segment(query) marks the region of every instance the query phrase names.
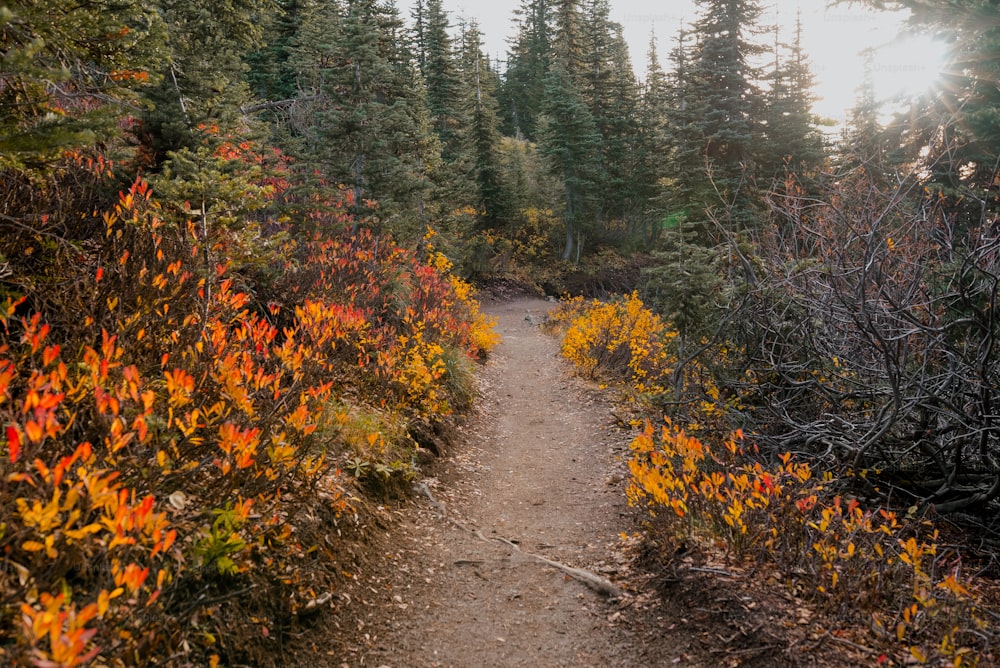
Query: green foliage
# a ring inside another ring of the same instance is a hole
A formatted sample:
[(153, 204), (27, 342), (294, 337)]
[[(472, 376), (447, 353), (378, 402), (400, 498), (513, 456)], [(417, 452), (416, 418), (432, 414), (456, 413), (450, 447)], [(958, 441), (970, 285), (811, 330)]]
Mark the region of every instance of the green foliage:
[(291, 62), (295, 39), (308, 15), (307, 10), (311, 0), (277, 0), (276, 11), (262, 13), (263, 36), (266, 43), (245, 57), (249, 69), (247, 78), (251, 91), (256, 98), (272, 102), (288, 101), (296, 96), (295, 71)]
[(93, 145), (97, 140), (117, 133), (116, 122), (120, 106), (139, 104), (138, 89), (151, 79), (150, 68), (162, 51), (164, 36), (159, 15), (144, 3), (96, 1), (85, 7), (58, 0), (46, 0), (42, 2), (4, 4), (0, 9), (0, 67), (4, 82), (0, 90), (0, 169), (39, 169), (57, 160), (63, 150)]
[(239, 530), (243, 523), (243, 519), (233, 508), (231, 503), (227, 503), (225, 507), (211, 510), (215, 518), (205, 536), (193, 546), (192, 553), (202, 567), (215, 567), (221, 575), (235, 575), (239, 573), (240, 569), (233, 557), (237, 555), (247, 547), (246, 543), (239, 535)]
[(303, 93), (298, 113), (304, 120), (297, 128), (293, 152), (301, 160), (315, 166), (327, 182), (346, 184), (352, 191), (354, 212), (361, 218), (369, 218), (378, 226), (386, 226), (403, 238), (414, 240), (423, 230), (419, 213), (431, 187), (429, 176), (438, 157), (436, 141), (431, 137), (422, 92), (401, 41), (402, 24), (394, 8), (368, 0), (360, 0), (341, 6), (334, 4), (317, 5), (296, 38), (295, 65)]
[(536, 131), (546, 97), (544, 83), (552, 58), (552, 9), (549, 0), (524, 0), (515, 14), (518, 32), (511, 49), (508, 66), (499, 98), (504, 112), (502, 129), (507, 136), (516, 138), (537, 139)]
[(708, 182), (698, 187), (699, 194), (708, 196), (702, 206), (715, 210), (731, 229), (739, 229), (750, 223), (752, 195), (750, 184), (753, 174), (747, 170), (754, 154), (753, 137), (754, 127), (753, 102), (758, 94), (757, 77), (751, 60), (763, 50), (749, 39), (761, 11), (760, 6), (753, 0), (702, 0), (701, 15), (694, 25), (696, 47), (691, 60), (686, 93), (692, 116), (687, 132), (694, 134), (686, 140), (698, 149), (702, 164), (685, 166), (703, 171)]
[(539, 130), (541, 155), (547, 159), (553, 172), (562, 182), (564, 200), (565, 242), (562, 259), (579, 262), (589, 225), (595, 220), (594, 197), (599, 179), (600, 164), (599, 157), (600, 138), (593, 118), (578, 90), (577, 83), (564, 63), (557, 61), (546, 77), (546, 103)]
[(263, 35), (260, 17), (273, 10), (272, 0), (158, 0), (154, 5), (163, 22), (169, 55), (159, 61), (156, 82), (144, 92), (153, 108), (142, 115), (143, 129), (153, 154), (154, 167), (164, 160), (169, 152), (186, 148), (194, 150), (207, 139), (220, 132), (228, 135), (242, 123), (241, 107), (250, 100), (250, 91), (245, 79), (244, 56), (261, 46)]
[(448, 17), (442, 6), (441, 0), (428, 0), (423, 34), (423, 51), (418, 61), (426, 89), (425, 99), (431, 118), (432, 129), (437, 134), (442, 146), (442, 158), (449, 162), (454, 158), (457, 128), (467, 123), (458, 107), (462, 86), (457, 71), (452, 42), (449, 32)]
[(471, 201), (486, 226), (494, 226), (500, 221), (513, 213), (502, 184), (503, 168), (499, 158), (500, 143), (502, 139), (499, 129), (499, 110), (496, 98), (498, 85), (496, 77), (482, 51), (482, 37), (477, 24), (472, 22), (462, 30), (459, 68), (463, 80), (470, 120), (465, 130), (465, 142), (471, 150), (471, 179), (477, 189)]
[(635, 218), (642, 229), (641, 237), (647, 248), (655, 244), (661, 231), (659, 224), (666, 206), (664, 201), (662, 189), (673, 161), (671, 157), (670, 117), (672, 102), (668, 79), (660, 64), (655, 37), (651, 38), (644, 81), (645, 86), (639, 104), (634, 155)]
[(756, 112), (760, 134), (757, 140), (759, 147), (755, 152), (757, 161), (756, 172), (759, 185), (764, 188), (769, 187), (769, 181), (775, 179), (784, 180), (785, 171), (789, 170), (801, 176), (814, 171), (821, 165), (824, 157), (824, 138), (817, 128), (818, 120), (811, 108), (815, 98), (811, 91), (814, 82), (802, 41), (800, 16), (792, 44), (781, 49), (776, 44), (773, 68), (769, 76), (770, 86), (764, 99), (764, 108)]
[(684, 226), (685, 218), (684, 214), (676, 214), (666, 221), (660, 249), (652, 252), (653, 264), (643, 269), (642, 295), (648, 305), (668, 320), (683, 342), (698, 345), (702, 340), (713, 335), (720, 318), (723, 279), (720, 275), (721, 265), (717, 250), (696, 242)]
[(606, 0), (589, 0), (584, 9), (584, 29), (585, 33), (582, 72), (582, 95), (588, 103), (600, 140), (601, 187), (596, 189), (598, 219), (604, 229), (610, 231), (625, 221), (639, 218), (645, 205), (642, 188), (646, 183), (637, 172), (637, 157), (644, 138), (639, 131), (639, 116), (640, 94), (620, 25), (609, 19), (610, 8)]

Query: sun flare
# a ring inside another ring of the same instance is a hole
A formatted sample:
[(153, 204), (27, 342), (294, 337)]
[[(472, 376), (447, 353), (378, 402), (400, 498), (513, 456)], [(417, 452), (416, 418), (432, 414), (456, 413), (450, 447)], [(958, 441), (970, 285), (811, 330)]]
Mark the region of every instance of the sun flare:
[(924, 35), (913, 35), (899, 38), (876, 49), (874, 53), (871, 67), (876, 97), (882, 101), (904, 101), (920, 95), (930, 89), (938, 79), (943, 69), (946, 52), (944, 44)]

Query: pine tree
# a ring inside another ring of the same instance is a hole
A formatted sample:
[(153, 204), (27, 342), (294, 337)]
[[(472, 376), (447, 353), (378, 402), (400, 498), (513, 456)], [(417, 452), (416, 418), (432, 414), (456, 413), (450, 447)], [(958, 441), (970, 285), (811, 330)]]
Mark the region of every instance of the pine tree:
[(661, 191), (671, 158), (670, 127), (671, 99), (668, 79), (660, 63), (655, 34), (651, 34), (647, 57), (647, 66), (639, 108), (634, 175), (637, 205), (639, 209), (636, 213), (638, 219), (644, 227), (644, 239), (647, 244), (653, 244), (658, 237), (666, 207), (661, 197)]
[[(704, 129), (701, 123), (704, 111), (700, 82), (694, 82), (695, 65), (691, 53), (697, 57), (700, 44), (690, 47), (691, 33), (681, 28), (670, 56), (674, 66), (669, 74), (662, 73), (656, 57), (655, 42), (651, 44), (644, 102), (645, 114), (652, 149), (648, 171), (657, 176), (652, 208), (659, 216), (654, 219), (656, 248), (652, 253), (653, 263), (642, 271), (642, 289), (644, 300), (669, 320), (680, 336), (680, 347), (683, 352), (690, 342), (697, 343), (707, 327), (719, 282), (717, 253), (708, 237), (704, 209), (717, 201), (707, 176)], [(656, 150), (662, 146), (664, 160), (656, 163)]]
[(576, 81), (561, 60), (557, 59), (546, 78), (546, 103), (539, 133), (540, 152), (548, 161), (553, 171), (562, 180), (566, 231), (563, 259), (579, 262), (589, 227), (594, 219), (593, 196), (598, 186), (600, 137), (586, 102), (579, 93)]
[(602, 218), (608, 221), (631, 221), (641, 209), (639, 202), (639, 184), (635, 175), (639, 146), (639, 86), (633, 71), (621, 25), (607, 19), (607, 3), (603, 0), (594, 0), (593, 31), (596, 37), (603, 27), (604, 45), (597, 37), (598, 51), (587, 63), (592, 66), (589, 93), (592, 114), (601, 139), (601, 181), (599, 192), (602, 201), (600, 207)]
[(796, 23), (795, 41), (787, 48), (787, 55), (782, 59), (782, 48), (775, 33), (774, 65), (770, 77), (770, 88), (762, 101), (764, 108), (760, 114), (763, 118), (761, 139), (755, 151), (759, 186), (766, 188), (773, 178), (782, 179), (786, 168), (799, 173), (817, 167), (824, 157), (824, 139), (818, 129), (816, 116), (812, 113), (812, 105), (815, 99), (812, 89), (814, 79), (802, 47), (801, 16)]
[[(761, 12), (756, 0), (700, 0), (701, 16), (694, 26), (697, 45), (690, 72), (690, 98), (696, 109), (694, 124), (700, 137), (702, 157), (710, 173), (710, 184), (700, 190), (709, 193), (704, 205), (727, 219), (727, 225), (734, 230), (746, 226), (752, 219), (751, 192), (754, 130), (753, 101), (758, 94), (751, 58), (761, 52), (760, 48), (750, 40), (751, 31), (755, 29)], [(702, 166), (692, 165), (696, 170)]]
[(35, 2), (7, 3), (0, 7), (0, 168), (39, 169), (57, 159), (65, 149), (91, 146), (120, 133), (117, 122), (122, 108), (136, 109), (142, 102), (140, 93), (150, 79), (156, 79), (155, 65), (165, 54), (163, 23), (155, 9), (135, 0), (110, 1), (96, 0), (84, 8), (63, 0), (39, 0)]
[(697, 346), (704, 336), (711, 334), (713, 317), (716, 313), (718, 294), (722, 283), (719, 273), (720, 262), (717, 249), (698, 242), (696, 232), (684, 226), (683, 218), (678, 218), (676, 224), (661, 237), (659, 248), (652, 253), (653, 263), (642, 270), (642, 293), (644, 302), (664, 316), (679, 335), (679, 350), (682, 358), (692, 344)]
[(247, 55), (261, 47), (263, 34), (260, 18), (266, 15), (271, 0), (158, 0), (155, 4), (165, 24), (170, 56), (164, 60), (157, 85), (148, 93), (155, 109), (144, 118), (144, 128), (159, 161), (166, 159), (167, 153), (185, 148), (193, 150), (215, 136), (233, 130), (243, 123), (242, 107), (251, 99), (244, 61)]
[(263, 33), (267, 43), (262, 48), (248, 55), (246, 60), (249, 68), (247, 78), (254, 96), (261, 100), (272, 102), (291, 100), (297, 93), (296, 74), (290, 59), (292, 55), (294, 42), (306, 15), (310, 0), (276, 0), (276, 8), (264, 14), (265, 27)]
[(550, 68), (553, 42), (551, 4), (550, 0), (522, 0), (522, 5), (516, 12), (518, 31), (508, 55), (508, 65), (499, 95), (503, 116), (502, 131), (507, 135), (535, 140), (538, 120), (545, 102), (545, 78)]
[(496, 97), (497, 79), (489, 67), (489, 62), (482, 50), (482, 36), (477, 22), (472, 21), (462, 29), (459, 68), (463, 89), (466, 93), (463, 98), (467, 107), (465, 116), (468, 120), (464, 135), (464, 142), (471, 150), (472, 159), (471, 182), (475, 184), (475, 194), (472, 202), (486, 226), (494, 226), (505, 215), (511, 214), (504, 200), (501, 182), (498, 148), (502, 138), (499, 128), (499, 115)]
[(426, 0), (416, 0), (411, 13), (412, 25), (411, 30), (413, 51), (418, 70), (422, 76), (426, 76), (427, 58), (427, 41), (428, 23), (427, 4)]
[(1000, 89), (997, 85), (1000, 56), (1000, 24), (996, 2), (989, 0), (972, 0), (960, 3), (932, 0), (922, 2), (903, 0), (901, 4), (912, 11), (910, 22), (912, 29), (932, 34), (948, 46), (941, 82), (922, 100), (915, 102), (911, 119), (899, 119), (909, 151), (908, 159), (919, 163), (931, 175), (926, 187), (943, 195), (949, 212), (966, 227), (976, 226), (1000, 217), (1000, 198), (997, 194), (997, 184), (1000, 178)]
[(586, 52), (585, 21), (580, 5), (580, 0), (552, 0), (553, 35), (552, 46), (552, 54), (554, 58), (559, 60), (571, 79), (575, 80), (584, 76)]
[(419, 61), (423, 63), (421, 71), (426, 87), (426, 103), (432, 119), (434, 129), (442, 143), (442, 158), (447, 161), (453, 159), (457, 150), (457, 128), (465, 122), (459, 109), (460, 85), (456, 71), (455, 56), (451, 38), (448, 32), (449, 26), (447, 13), (443, 9), (441, 0), (427, 0), (426, 6), (422, 56)]
[(349, 185), (358, 217), (373, 216), (379, 225), (387, 224), (403, 235), (414, 234), (430, 189), (428, 174), (437, 158), (437, 145), (430, 138), (425, 102), (410, 62), (411, 55), (402, 48), (402, 24), (394, 7), (383, 5), (373, 0), (349, 0), (341, 6), (330, 3), (317, 7), (296, 47), (296, 62), (311, 106), (303, 105), (298, 154), (308, 164), (316, 164), (328, 182)]
[(713, 200), (711, 186), (706, 177), (706, 161), (703, 151), (704, 139), (700, 125), (701, 109), (697, 95), (698, 90), (693, 81), (690, 42), (691, 34), (682, 28), (677, 35), (675, 46), (669, 54), (674, 66), (667, 78), (666, 120), (668, 128), (666, 138), (669, 148), (661, 181), (663, 188), (661, 200), (668, 216), (677, 216), (704, 223), (704, 207)]
[(869, 49), (864, 52), (864, 76), (859, 89), (856, 103), (851, 110), (840, 151), (839, 162), (843, 168), (848, 169), (864, 165), (873, 173), (882, 171), (885, 159), (884, 130), (879, 119), (880, 106), (875, 93), (873, 70), (874, 70), (874, 52)]

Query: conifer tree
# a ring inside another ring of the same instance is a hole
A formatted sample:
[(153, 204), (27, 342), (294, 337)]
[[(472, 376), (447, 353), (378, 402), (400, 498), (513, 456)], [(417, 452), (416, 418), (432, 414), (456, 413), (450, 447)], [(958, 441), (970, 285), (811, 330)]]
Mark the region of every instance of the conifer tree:
[(651, 34), (647, 57), (647, 63), (643, 89), (639, 105), (634, 177), (638, 210), (635, 215), (644, 227), (645, 241), (649, 244), (655, 242), (658, 237), (666, 207), (661, 196), (661, 191), (671, 159), (670, 127), (671, 99), (668, 79), (660, 63), (656, 35)]
[(422, 76), (426, 76), (427, 56), (427, 34), (428, 30), (427, 25), (428, 21), (426, 0), (415, 0), (411, 13), (412, 25), (411, 29), (413, 54), (415, 59), (418, 70)]
[(1000, 180), (1000, 88), (997, 84), (1000, 59), (1000, 23), (996, 1), (975, 0), (959, 3), (936, 0), (923, 1), (901, 0), (900, 4), (913, 12), (909, 21), (912, 29), (931, 34), (948, 46), (941, 79), (923, 99), (915, 102), (910, 118), (897, 121), (909, 152), (906, 159), (919, 163), (929, 174), (928, 189), (943, 195), (950, 213), (967, 228), (997, 219), (1000, 214), (1000, 199), (997, 195), (997, 185)]
[(600, 185), (597, 193), (599, 218), (604, 221), (623, 221), (636, 214), (638, 191), (635, 171), (637, 154), (639, 90), (620, 25), (610, 20), (608, 0), (589, 0), (585, 12), (585, 47), (581, 74), (583, 94), (590, 104), (590, 110), (600, 137)]
[(818, 130), (816, 117), (812, 110), (812, 103), (816, 100), (812, 90), (814, 80), (802, 43), (801, 16), (796, 23), (795, 39), (787, 49), (782, 49), (775, 32), (774, 66), (770, 74), (770, 87), (762, 101), (764, 108), (760, 113), (763, 119), (760, 145), (755, 149), (759, 186), (766, 189), (773, 178), (781, 179), (785, 168), (798, 172), (817, 167), (824, 157), (823, 135)]
[(0, 7), (0, 169), (15, 168), (41, 169), (67, 149), (89, 146), (120, 133), (116, 122), (123, 107), (136, 114), (143, 103), (139, 91), (158, 74), (153, 68), (165, 54), (163, 23), (156, 9), (135, 0), (110, 1), (98, 0), (83, 6), (61, 0), (39, 0), (35, 2), (6, 3)]
[(246, 58), (249, 69), (247, 78), (254, 96), (261, 100), (275, 102), (290, 100), (297, 94), (295, 69), (290, 61), (293, 51), (294, 42), (308, 13), (308, 6), (312, 0), (276, 0), (276, 6), (270, 11), (263, 14), (265, 46), (251, 54)]
[(407, 52), (402, 48), (402, 24), (394, 7), (371, 0), (349, 0), (341, 5), (330, 3), (319, 5), (308, 23), (309, 29), (301, 32), (295, 57), (306, 98), (314, 101), (311, 106), (305, 105), (298, 151), (301, 158), (318, 167), (329, 183), (344, 183), (351, 189), (356, 213), (361, 217), (373, 215), (379, 224), (388, 224), (403, 235), (414, 233), (430, 188), (428, 176), (437, 158), (437, 147), (430, 137), (425, 103)]
[(155, 108), (144, 118), (144, 131), (150, 140), (159, 162), (166, 159), (168, 152), (187, 148), (193, 150), (216, 135), (235, 129), (243, 122), (242, 108), (251, 98), (246, 78), (245, 57), (262, 46), (261, 18), (270, 6), (270, 0), (157, 0), (155, 5), (164, 22), (170, 56), (165, 59), (158, 77), (159, 82), (148, 94)]
[(584, 77), (585, 63), (585, 23), (580, 0), (551, 0), (552, 4), (553, 33), (552, 48), (553, 57), (561, 61), (563, 67), (573, 80)]
[(442, 158), (446, 161), (453, 159), (458, 149), (457, 130), (464, 121), (459, 110), (460, 84), (456, 71), (455, 56), (451, 38), (448, 32), (449, 22), (441, 0), (426, 0), (422, 55), (417, 61), (422, 63), (421, 72), (426, 90), (426, 101), (433, 125), (442, 145)]
[(482, 35), (476, 21), (472, 21), (462, 28), (459, 65), (467, 121), (463, 141), (471, 150), (471, 182), (476, 186), (472, 203), (487, 226), (495, 226), (504, 214), (511, 214), (504, 200), (501, 182), (498, 148), (502, 138), (499, 129), (499, 117), (496, 96), (497, 80), (482, 49)]
[(881, 171), (885, 156), (883, 137), (884, 130), (879, 119), (879, 103), (876, 97), (874, 85), (874, 52), (869, 49), (864, 52), (864, 77), (859, 88), (856, 102), (851, 110), (841, 147), (839, 161), (842, 167), (848, 169), (860, 166), (864, 166), (874, 172)]
[(499, 95), (503, 115), (502, 130), (507, 135), (535, 140), (537, 125), (545, 100), (545, 78), (550, 68), (553, 41), (551, 0), (522, 0), (522, 6), (515, 12), (518, 30), (508, 55), (508, 65)]
[(694, 25), (697, 44), (690, 71), (690, 98), (695, 106), (694, 127), (699, 135), (701, 155), (709, 172), (710, 182), (700, 190), (708, 196), (699, 203), (728, 218), (727, 225), (734, 230), (745, 227), (752, 218), (750, 184), (752, 180), (754, 123), (753, 114), (753, 100), (758, 93), (755, 83), (756, 74), (750, 61), (761, 49), (749, 39), (761, 12), (757, 0), (700, 0), (701, 15)]
[(711, 188), (706, 177), (706, 161), (703, 151), (704, 138), (698, 123), (701, 113), (701, 106), (697, 97), (698, 90), (693, 81), (691, 53), (691, 34), (682, 28), (677, 35), (675, 44), (669, 53), (674, 66), (667, 78), (666, 120), (668, 128), (666, 136), (669, 151), (661, 181), (663, 191), (661, 199), (668, 216), (680, 216), (693, 220), (704, 221), (704, 208), (711, 199)]
[(540, 152), (548, 161), (554, 173), (562, 180), (566, 234), (562, 259), (579, 262), (590, 225), (594, 221), (593, 198), (598, 186), (600, 137), (587, 104), (577, 89), (577, 83), (562, 60), (556, 60), (545, 80), (546, 102), (539, 134)]

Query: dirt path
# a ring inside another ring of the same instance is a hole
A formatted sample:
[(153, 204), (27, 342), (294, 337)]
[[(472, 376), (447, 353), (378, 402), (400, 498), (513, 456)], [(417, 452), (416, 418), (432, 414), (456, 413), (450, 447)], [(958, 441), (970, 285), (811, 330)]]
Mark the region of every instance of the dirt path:
[[(862, 659), (821, 625), (814, 628), (799, 602), (776, 583), (764, 582), (751, 571), (696, 567), (689, 556), (680, 557), (681, 571), (628, 555), (618, 534), (632, 530), (637, 514), (626, 509), (624, 492), (628, 435), (613, 427), (612, 407), (593, 388), (574, 378), (558, 353), (558, 343), (537, 328), (551, 304), (534, 298), (488, 305), (504, 340), (481, 373), (480, 396), (476, 414), (463, 425), (452, 452), (428, 466), (415, 499), (398, 507), (382, 506), (359, 529), (364, 541), (349, 548), (355, 560), (347, 581), (330, 605), (336, 611), (319, 634), (299, 633), (293, 655), (309, 657), (310, 665), (344, 668), (630, 667), (663, 666), (711, 667), (854, 666)], [(611, 580), (623, 591), (620, 597), (606, 597), (530, 555), (534, 554)]]
[(431, 496), (421, 501), (419, 511), (404, 523), (388, 556), (396, 565), (396, 575), (383, 584), (389, 600), (373, 605), (371, 630), (365, 648), (358, 648), (357, 665), (404, 667), (433, 666), (639, 666), (638, 647), (626, 629), (616, 624), (618, 604), (573, 578), (494, 539), (500, 537), (517, 544), (523, 550), (613, 579), (625, 562), (617, 550), (625, 509), (621, 457), (623, 436), (610, 429), (610, 407), (569, 374), (554, 341), (536, 328), (551, 304), (535, 299), (492, 306), (503, 341), (483, 373), (478, 416), (465, 426), (455, 453), (436, 464), (435, 477), (424, 479)]

